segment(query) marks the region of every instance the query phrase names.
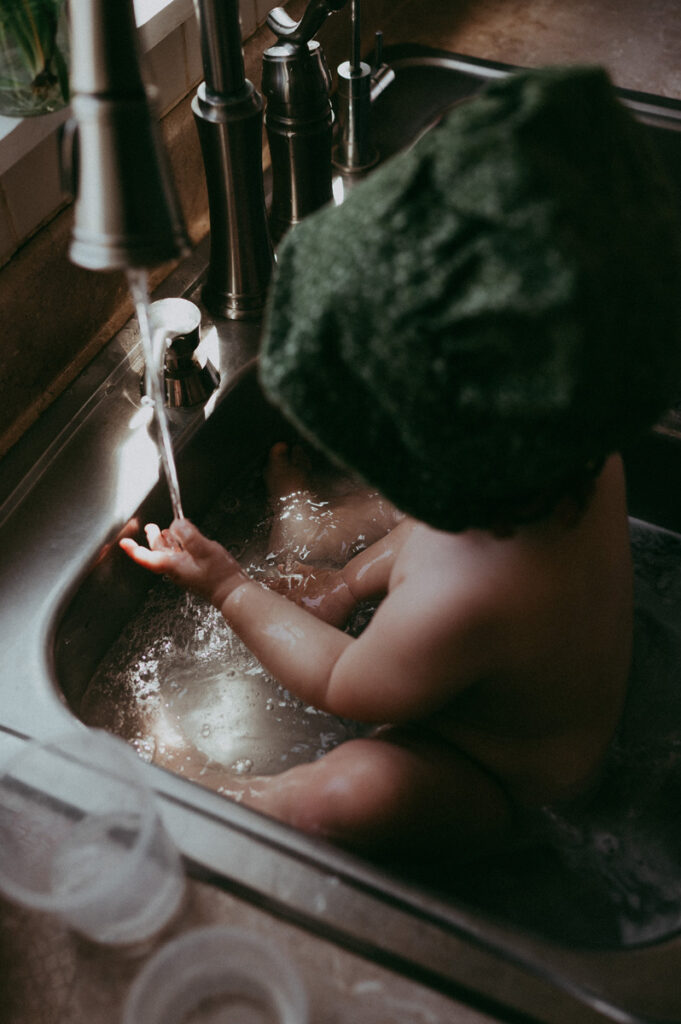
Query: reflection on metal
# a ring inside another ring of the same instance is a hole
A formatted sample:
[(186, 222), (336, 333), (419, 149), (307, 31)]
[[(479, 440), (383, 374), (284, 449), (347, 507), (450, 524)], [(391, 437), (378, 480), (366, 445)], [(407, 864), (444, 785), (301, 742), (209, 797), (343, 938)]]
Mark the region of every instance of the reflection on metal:
[(166, 404), (171, 408), (191, 407), (206, 402), (219, 384), (220, 374), (209, 358), (205, 357), (201, 361), (196, 354), (201, 342), (201, 311), (197, 305), (182, 298), (171, 298), (154, 301), (150, 307), (150, 318), (153, 331), (162, 330), (165, 339), (164, 381)]

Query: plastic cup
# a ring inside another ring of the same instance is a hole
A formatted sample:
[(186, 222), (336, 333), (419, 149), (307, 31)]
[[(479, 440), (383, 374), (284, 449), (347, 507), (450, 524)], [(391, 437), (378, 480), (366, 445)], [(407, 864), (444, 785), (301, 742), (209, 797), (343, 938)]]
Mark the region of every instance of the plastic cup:
[(179, 854), (163, 826), (153, 793), (144, 780), (142, 762), (125, 742), (101, 730), (75, 731), (44, 744), (32, 740), (0, 770), (0, 889), (8, 898), (31, 908), (54, 913), (76, 931), (95, 942), (111, 944), (139, 942), (155, 935), (176, 913), (185, 891), (185, 878)]
[(193, 930), (170, 942), (151, 958), (131, 986), (124, 1010), (122, 1024), (213, 1024), (232, 1020), (241, 1024), (308, 1024), (307, 994), (297, 971), (277, 947), (242, 929), (222, 926), (212, 926)]

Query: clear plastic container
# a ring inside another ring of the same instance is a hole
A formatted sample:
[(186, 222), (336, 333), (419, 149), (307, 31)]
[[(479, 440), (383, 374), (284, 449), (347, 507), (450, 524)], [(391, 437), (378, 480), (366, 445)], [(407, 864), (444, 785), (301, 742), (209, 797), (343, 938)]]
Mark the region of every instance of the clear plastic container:
[(102, 943), (133, 943), (151, 938), (176, 914), (185, 890), (185, 875), (178, 852), (163, 826), (154, 797), (143, 776), (144, 766), (132, 749), (123, 741), (102, 731), (78, 729), (47, 744), (31, 741), (0, 770), (0, 890), (9, 898), (26, 906), (58, 915), (65, 923), (89, 939)]
[(124, 1010), (122, 1024), (221, 1024), (231, 1020), (242, 1024), (308, 1024), (308, 1003), (306, 991), (295, 967), (276, 946), (243, 929), (223, 926), (211, 926), (190, 931), (169, 943), (150, 959), (133, 983)]

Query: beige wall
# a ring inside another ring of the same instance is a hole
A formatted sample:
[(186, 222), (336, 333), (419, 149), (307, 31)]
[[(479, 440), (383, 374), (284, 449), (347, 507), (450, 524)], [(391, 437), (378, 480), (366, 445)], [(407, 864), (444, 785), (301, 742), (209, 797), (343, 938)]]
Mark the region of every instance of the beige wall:
[[(675, 0), (531, 0), (363, 0), (363, 38), (368, 49), (375, 29), (384, 28), (386, 42), (421, 42), (488, 59), (528, 65), (575, 61), (599, 61), (608, 67), (617, 85), (681, 98), (681, 4)], [(73, 266), (67, 258), (71, 213), (66, 207), (22, 245), (0, 272), (0, 455), (10, 447), (39, 414), (126, 321), (132, 310), (121, 274), (95, 274)], [(190, 94), (171, 108), (163, 119), (163, 131), (191, 239), (196, 244), (208, 230), (207, 206), (201, 161), (190, 106)], [(331, 68), (346, 58), (349, 44), (348, 9), (331, 18), (320, 34)], [(261, 29), (246, 42), (246, 75), (260, 86), (259, 54), (272, 41), (268, 29)], [(287, 6), (297, 17), (305, 4), (298, 0)], [(172, 268), (164, 266), (153, 273), (156, 283)]]

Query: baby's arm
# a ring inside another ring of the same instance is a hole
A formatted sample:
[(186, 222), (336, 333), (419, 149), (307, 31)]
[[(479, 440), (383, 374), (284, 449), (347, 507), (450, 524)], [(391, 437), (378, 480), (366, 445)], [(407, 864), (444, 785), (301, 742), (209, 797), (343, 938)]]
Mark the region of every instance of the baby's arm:
[[(161, 534), (157, 527), (146, 528), (152, 551), (128, 539), (120, 541), (123, 549), (139, 564), (197, 592), (213, 603), (265, 668), (290, 691), (322, 710), (365, 721), (398, 722), (421, 718), (447, 702), (453, 691), (470, 681), (472, 662), (479, 660), (477, 636), (465, 627), (452, 633), (452, 606), (427, 579), (396, 583), (362, 635), (355, 639), (248, 577), (224, 547), (204, 537), (193, 525), (183, 519)], [(395, 558), (415, 525), (407, 519), (381, 541), (361, 553), (339, 572), (354, 601), (387, 590)]]
[[(356, 642), (351, 637), (249, 578), (230, 554), (219, 543), (206, 539), (189, 521), (175, 521), (170, 529), (162, 532), (155, 526), (147, 527), (148, 549), (129, 539), (121, 540), (121, 547), (138, 564), (196, 592), (215, 605), (261, 663), (284, 685), (303, 699), (321, 708), (326, 707), (326, 690), (335, 666), (347, 648)], [(339, 581), (354, 601), (369, 593), (384, 590), (399, 542), (394, 533), (356, 557), (349, 579), (358, 589), (358, 595), (352, 592), (346, 580)]]
[(357, 601), (349, 589), (341, 571), (333, 569), (310, 567), (300, 563), (296, 563), (289, 574), (264, 580), (266, 587), (305, 609), (310, 614), (334, 626), (343, 627)]
[(390, 571), (396, 554), (413, 526), (413, 521), (403, 517), (400, 525), (354, 557), (342, 569), (316, 568), (298, 562), (290, 574), (265, 581), (268, 587), (304, 608), (313, 615), (335, 626), (343, 626), (352, 610), (358, 602), (371, 598), (384, 596), (387, 589)]

